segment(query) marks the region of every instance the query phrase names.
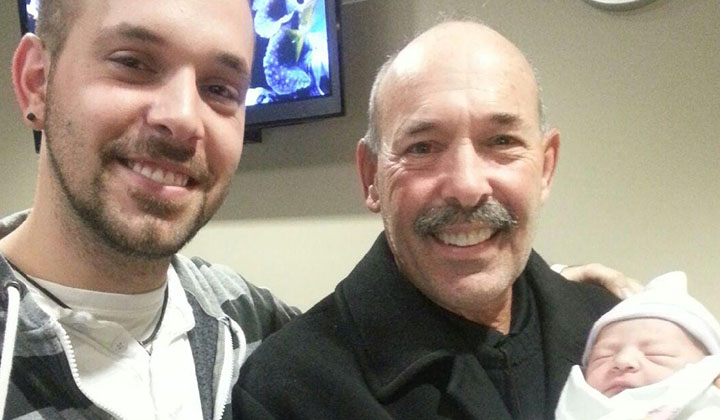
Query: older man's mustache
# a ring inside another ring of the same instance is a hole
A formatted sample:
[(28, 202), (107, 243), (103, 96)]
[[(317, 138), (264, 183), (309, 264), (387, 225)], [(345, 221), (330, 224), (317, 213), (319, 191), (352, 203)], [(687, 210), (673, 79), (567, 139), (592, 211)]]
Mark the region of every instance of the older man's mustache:
[(413, 225), (415, 233), (421, 236), (426, 236), (431, 235), (441, 230), (446, 227), (458, 224), (475, 224), (480, 223), (487, 227), (498, 230), (510, 230), (516, 227), (518, 223), (517, 218), (504, 206), (496, 200), (492, 199), (471, 209), (464, 209), (458, 206), (451, 205), (431, 208), (424, 211), (417, 217)]

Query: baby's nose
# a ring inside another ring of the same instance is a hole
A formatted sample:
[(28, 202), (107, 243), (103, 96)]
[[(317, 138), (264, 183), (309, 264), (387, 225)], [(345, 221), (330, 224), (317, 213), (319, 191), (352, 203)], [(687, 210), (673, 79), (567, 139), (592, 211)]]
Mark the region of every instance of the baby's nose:
[(613, 370), (618, 371), (624, 372), (629, 371), (635, 371), (639, 368), (641, 355), (640, 352), (634, 349), (623, 349), (614, 356), (613, 363)]

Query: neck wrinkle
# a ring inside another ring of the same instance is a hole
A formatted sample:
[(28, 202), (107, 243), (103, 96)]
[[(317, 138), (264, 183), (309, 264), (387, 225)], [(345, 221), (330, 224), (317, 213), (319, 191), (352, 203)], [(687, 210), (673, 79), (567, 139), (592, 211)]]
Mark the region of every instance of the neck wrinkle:
[(459, 311), (448, 309), (452, 312), (474, 323), (494, 329), (505, 335), (509, 333), (511, 325), (512, 311), (512, 288), (499, 298), (499, 302), (490, 303), (477, 311)]

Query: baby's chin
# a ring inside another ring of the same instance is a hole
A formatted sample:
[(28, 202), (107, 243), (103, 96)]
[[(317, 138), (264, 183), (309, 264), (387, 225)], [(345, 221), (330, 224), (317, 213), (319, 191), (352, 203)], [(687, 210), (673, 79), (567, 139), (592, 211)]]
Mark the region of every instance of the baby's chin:
[(641, 387), (648, 384), (634, 382), (629, 379), (616, 379), (601, 391), (606, 397), (610, 398), (626, 390)]
[(613, 397), (614, 396), (627, 389), (633, 389), (634, 387), (615, 386), (609, 389), (608, 389), (603, 392), (603, 395), (609, 398)]

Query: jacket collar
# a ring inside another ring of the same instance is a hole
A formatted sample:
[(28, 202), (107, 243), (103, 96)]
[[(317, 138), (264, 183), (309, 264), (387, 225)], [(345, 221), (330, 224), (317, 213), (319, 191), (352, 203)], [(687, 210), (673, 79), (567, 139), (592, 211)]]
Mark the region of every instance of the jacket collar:
[(345, 280), (336, 288), (336, 298), (341, 301), (338, 307), (348, 309), (340, 315), (340, 320), (354, 326), (344, 330), (356, 333), (353, 337), (348, 337), (355, 353), (363, 368), (366, 380), (371, 390), (380, 400), (391, 395), (400, 387), (428, 366), (461, 351), (465, 346), (463, 340), (455, 333), (456, 329), (443, 314), (442, 309), (432, 303), (401, 275), (397, 267), (384, 235), (382, 233), (370, 250)]
[(577, 283), (569, 282), (551, 269), (541, 257), (533, 251), (526, 266), (526, 272), (531, 273), (530, 281), (537, 303), (541, 326), (542, 344), (545, 362), (546, 380), (546, 418), (554, 418), (554, 412), (560, 393), (573, 365), (580, 364), (588, 333), (593, 323), (603, 313), (598, 304), (590, 301), (588, 287), (595, 287)]
[[(487, 376), (477, 363), (467, 360), (468, 349), (456, 325), (451, 322), (444, 311), (424, 296), (399, 272), (384, 234), (381, 234), (367, 254), (336, 290), (341, 323), (347, 323), (351, 327), (339, 329), (345, 335), (362, 367), (366, 381), (371, 391), (380, 400), (387, 399), (416, 376), (436, 364), (452, 363), (450, 385), (470, 380), (475, 382), (478, 389), (493, 389), (482, 384), (491, 384)], [(581, 291), (567, 287), (567, 282), (551, 270), (538, 254), (532, 251), (524, 273), (536, 299), (540, 319), (546, 370), (546, 393), (548, 410), (553, 409), (571, 366), (578, 363), (584, 345), (586, 329), (577, 326), (591, 321), (600, 314), (587, 314), (587, 304)], [(590, 321), (578, 321), (576, 315), (590, 317)], [(498, 396), (488, 403), (497, 404)]]

